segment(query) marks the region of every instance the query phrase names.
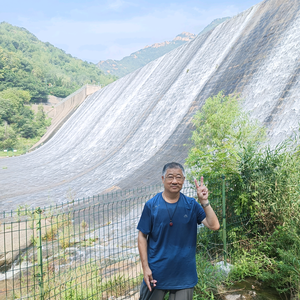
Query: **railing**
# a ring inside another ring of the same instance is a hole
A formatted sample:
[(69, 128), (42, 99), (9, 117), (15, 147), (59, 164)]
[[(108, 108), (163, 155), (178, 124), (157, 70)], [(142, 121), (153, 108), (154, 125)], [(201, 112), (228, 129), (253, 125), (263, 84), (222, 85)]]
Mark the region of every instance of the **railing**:
[[(128, 296), (138, 293), (139, 287), (142, 277), (142, 273), (137, 246), (137, 224), (145, 202), (164, 188), (159, 185), (133, 190), (121, 191), (69, 202), (59, 205), (40, 208), (32, 208), (20, 207), (16, 210), (8, 212), (2, 212), (0, 216), (0, 299), (108, 299), (113, 297)], [(225, 195), (230, 200), (230, 185), (225, 186), (225, 178), (209, 183), (210, 195), (210, 201), (219, 219), (227, 220), (227, 226), (238, 225), (242, 219), (232, 215), (227, 208), (223, 214)], [(226, 240), (226, 224), (222, 223), (223, 234), (199, 228), (200, 233), (198, 241), (199, 247), (205, 247), (213, 259), (226, 260), (227, 251)], [(181, 191), (188, 196), (195, 197), (196, 191), (188, 182)]]

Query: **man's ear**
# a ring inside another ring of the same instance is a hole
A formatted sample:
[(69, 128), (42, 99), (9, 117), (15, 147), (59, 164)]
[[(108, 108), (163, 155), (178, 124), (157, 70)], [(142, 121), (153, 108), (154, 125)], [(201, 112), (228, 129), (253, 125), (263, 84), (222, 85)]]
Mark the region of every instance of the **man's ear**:
[(164, 182), (164, 176), (160, 177), (162, 178), (162, 182)]

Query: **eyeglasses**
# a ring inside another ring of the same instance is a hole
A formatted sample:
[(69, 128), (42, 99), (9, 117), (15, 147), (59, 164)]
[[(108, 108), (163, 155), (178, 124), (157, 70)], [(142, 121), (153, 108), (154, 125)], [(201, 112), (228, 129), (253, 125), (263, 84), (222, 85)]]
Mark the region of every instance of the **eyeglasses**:
[(175, 181), (181, 182), (185, 179), (183, 178), (185, 177), (177, 176), (176, 177), (171, 175), (164, 178), (166, 179), (166, 180), (170, 182), (171, 182), (175, 179), (177, 180)]

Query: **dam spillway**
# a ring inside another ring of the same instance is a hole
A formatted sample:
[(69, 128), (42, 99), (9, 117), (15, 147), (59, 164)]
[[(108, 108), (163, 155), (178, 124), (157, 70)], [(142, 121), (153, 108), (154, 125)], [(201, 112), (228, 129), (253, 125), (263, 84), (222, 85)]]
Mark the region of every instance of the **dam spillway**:
[(207, 33), (178, 48), (89, 96), (52, 139), (35, 151), (22, 156), (0, 160), (0, 169), (1, 191), (0, 196), (1, 210), (7, 210), (22, 204), (35, 205), (46, 205), (94, 195), (108, 190), (138, 187), (159, 182), (161, 169), (164, 164), (171, 161), (184, 162), (189, 148), (183, 145), (188, 144), (192, 128), (191, 120), (196, 111), (201, 108), (207, 98), (223, 90), (225, 94), (239, 93), (244, 100), (244, 109), (267, 126), (270, 143), (275, 145), (297, 129), (300, 113), (299, 86), (300, 63), (300, 1), (268, 0), (257, 4)]

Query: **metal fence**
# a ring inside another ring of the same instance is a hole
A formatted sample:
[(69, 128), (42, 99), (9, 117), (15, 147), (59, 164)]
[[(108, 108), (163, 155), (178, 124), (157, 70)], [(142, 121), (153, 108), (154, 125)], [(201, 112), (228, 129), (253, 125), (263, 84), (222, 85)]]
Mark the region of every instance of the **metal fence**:
[[(137, 246), (137, 224), (145, 202), (163, 189), (161, 185), (144, 188), (112, 193), (69, 202), (64, 204), (40, 208), (34, 208), (20, 207), (13, 211), (0, 213), (0, 299), (119, 299), (138, 299), (139, 286), (142, 279), (142, 273)], [(210, 196), (210, 201), (220, 221), (223, 219), (221, 231), (212, 233), (199, 228), (201, 232), (200, 236), (199, 245), (205, 247), (214, 259), (226, 259), (227, 252), (226, 237), (226, 218), (228, 226), (240, 226), (243, 218), (236, 219), (231, 210), (225, 207), (225, 201), (234, 195), (234, 189), (223, 178), (215, 182), (209, 182)], [(182, 191), (185, 195), (194, 197), (196, 193), (192, 185), (187, 182)]]

